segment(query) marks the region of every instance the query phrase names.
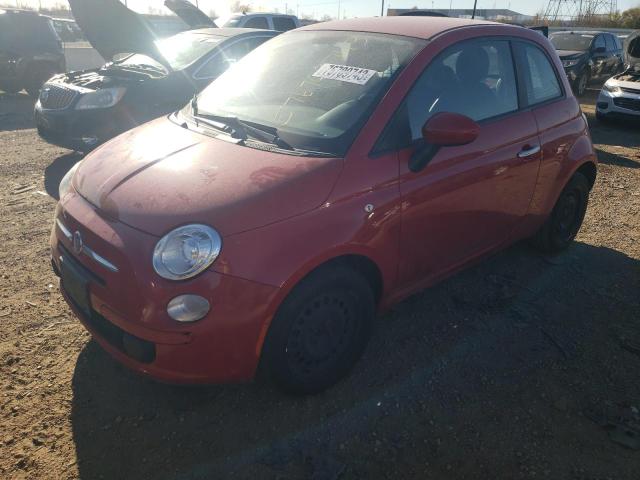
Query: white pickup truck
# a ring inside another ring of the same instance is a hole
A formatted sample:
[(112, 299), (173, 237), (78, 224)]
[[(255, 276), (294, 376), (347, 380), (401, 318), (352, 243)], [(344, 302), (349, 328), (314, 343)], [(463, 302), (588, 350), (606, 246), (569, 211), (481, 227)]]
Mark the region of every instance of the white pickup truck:
[(241, 13), (233, 14), (221, 27), (250, 28), (274, 30), (284, 32), (300, 27), (300, 21), (296, 16), (273, 13)]

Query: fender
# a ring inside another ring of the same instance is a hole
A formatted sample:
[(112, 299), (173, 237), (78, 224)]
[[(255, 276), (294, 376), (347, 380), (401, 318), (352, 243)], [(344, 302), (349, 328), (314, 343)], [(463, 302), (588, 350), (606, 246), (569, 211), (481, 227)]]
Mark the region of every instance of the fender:
[[(256, 344), (255, 349), (256, 356), (259, 358), (269, 329), (275, 315), (282, 304), (292, 291), (305, 277), (318, 268), (332, 261), (351, 256), (355, 256), (364, 258), (370, 261), (377, 267), (380, 274), (382, 285), (381, 300), (377, 303), (380, 311), (383, 307), (384, 303), (382, 301), (388, 291), (389, 286), (381, 269), (380, 264), (374, 259), (377, 255), (376, 251), (363, 245), (350, 244), (339, 246), (329, 250), (311, 259), (303, 265), (288, 278), (280, 287), (276, 295), (269, 304)], [(395, 279), (396, 271), (392, 272), (387, 272)]]
[(567, 155), (566, 161), (561, 165), (561, 169), (553, 185), (550, 189), (547, 199), (546, 205), (544, 207), (545, 216), (549, 215), (553, 209), (562, 191), (573, 175), (586, 164), (591, 163), (597, 168), (597, 157), (593, 149), (590, 137), (585, 129), (585, 134), (579, 137), (572, 146)]

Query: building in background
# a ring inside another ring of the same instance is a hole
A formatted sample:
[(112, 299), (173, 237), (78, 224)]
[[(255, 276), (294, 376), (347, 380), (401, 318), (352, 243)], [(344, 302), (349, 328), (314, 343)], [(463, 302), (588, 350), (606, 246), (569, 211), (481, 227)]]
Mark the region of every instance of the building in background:
[[(524, 23), (532, 21), (535, 17), (528, 15), (522, 14), (509, 9), (477, 9), (475, 18), (478, 19), (516, 23)], [(471, 18), (473, 14), (473, 9), (394, 9), (387, 9), (387, 16), (397, 16), (409, 12), (422, 10), (426, 12), (433, 12), (451, 17), (460, 18)]]

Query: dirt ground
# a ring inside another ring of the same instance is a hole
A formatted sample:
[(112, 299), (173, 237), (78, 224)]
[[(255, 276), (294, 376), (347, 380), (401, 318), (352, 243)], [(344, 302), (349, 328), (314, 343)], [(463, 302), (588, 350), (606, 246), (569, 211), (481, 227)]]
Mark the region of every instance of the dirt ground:
[(632, 124), (599, 125), (593, 120), (594, 91), (584, 101), (601, 164), (585, 224), (574, 246), (558, 257), (543, 256), (520, 244), (398, 305), (393, 311), (379, 317), (372, 342), (352, 376), (324, 394), (308, 398), (291, 398), (264, 384), (187, 388), (161, 385), (132, 374), (114, 362), (90, 338), (63, 302), (50, 266), (48, 241), (59, 181), (80, 156), (40, 141), (32, 126), (31, 103), (25, 95), (0, 97), (0, 478), (109, 479), (132, 478), (201, 479), (376, 479), (380, 478), (637, 480), (640, 472), (640, 126)]

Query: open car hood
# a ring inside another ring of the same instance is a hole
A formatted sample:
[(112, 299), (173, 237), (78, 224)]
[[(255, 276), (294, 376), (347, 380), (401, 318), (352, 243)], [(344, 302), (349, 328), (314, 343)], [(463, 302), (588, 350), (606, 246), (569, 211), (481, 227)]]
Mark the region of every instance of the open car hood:
[(631, 70), (640, 71), (640, 30), (638, 30), (633, 32), (626, 38), (624, 46), (625, 58), (625, 63)]
[(217, 26), (210, 17), (209, 17), (188, 0), (165, 0), (164, 5), (179, 17), (192, 29), (199, 28), (217, 28)]
[(110, 61), (115, 55), (125, 53), (138, 53), (146, 55), (168, 67), (168, 61), (163, 57), (155, 43), (156, 37), (150, 24), (140, 15), (128, 8), (118, 0), (69, 0), (70, 7), (77, 23), (91, 44), (105, 60)]

